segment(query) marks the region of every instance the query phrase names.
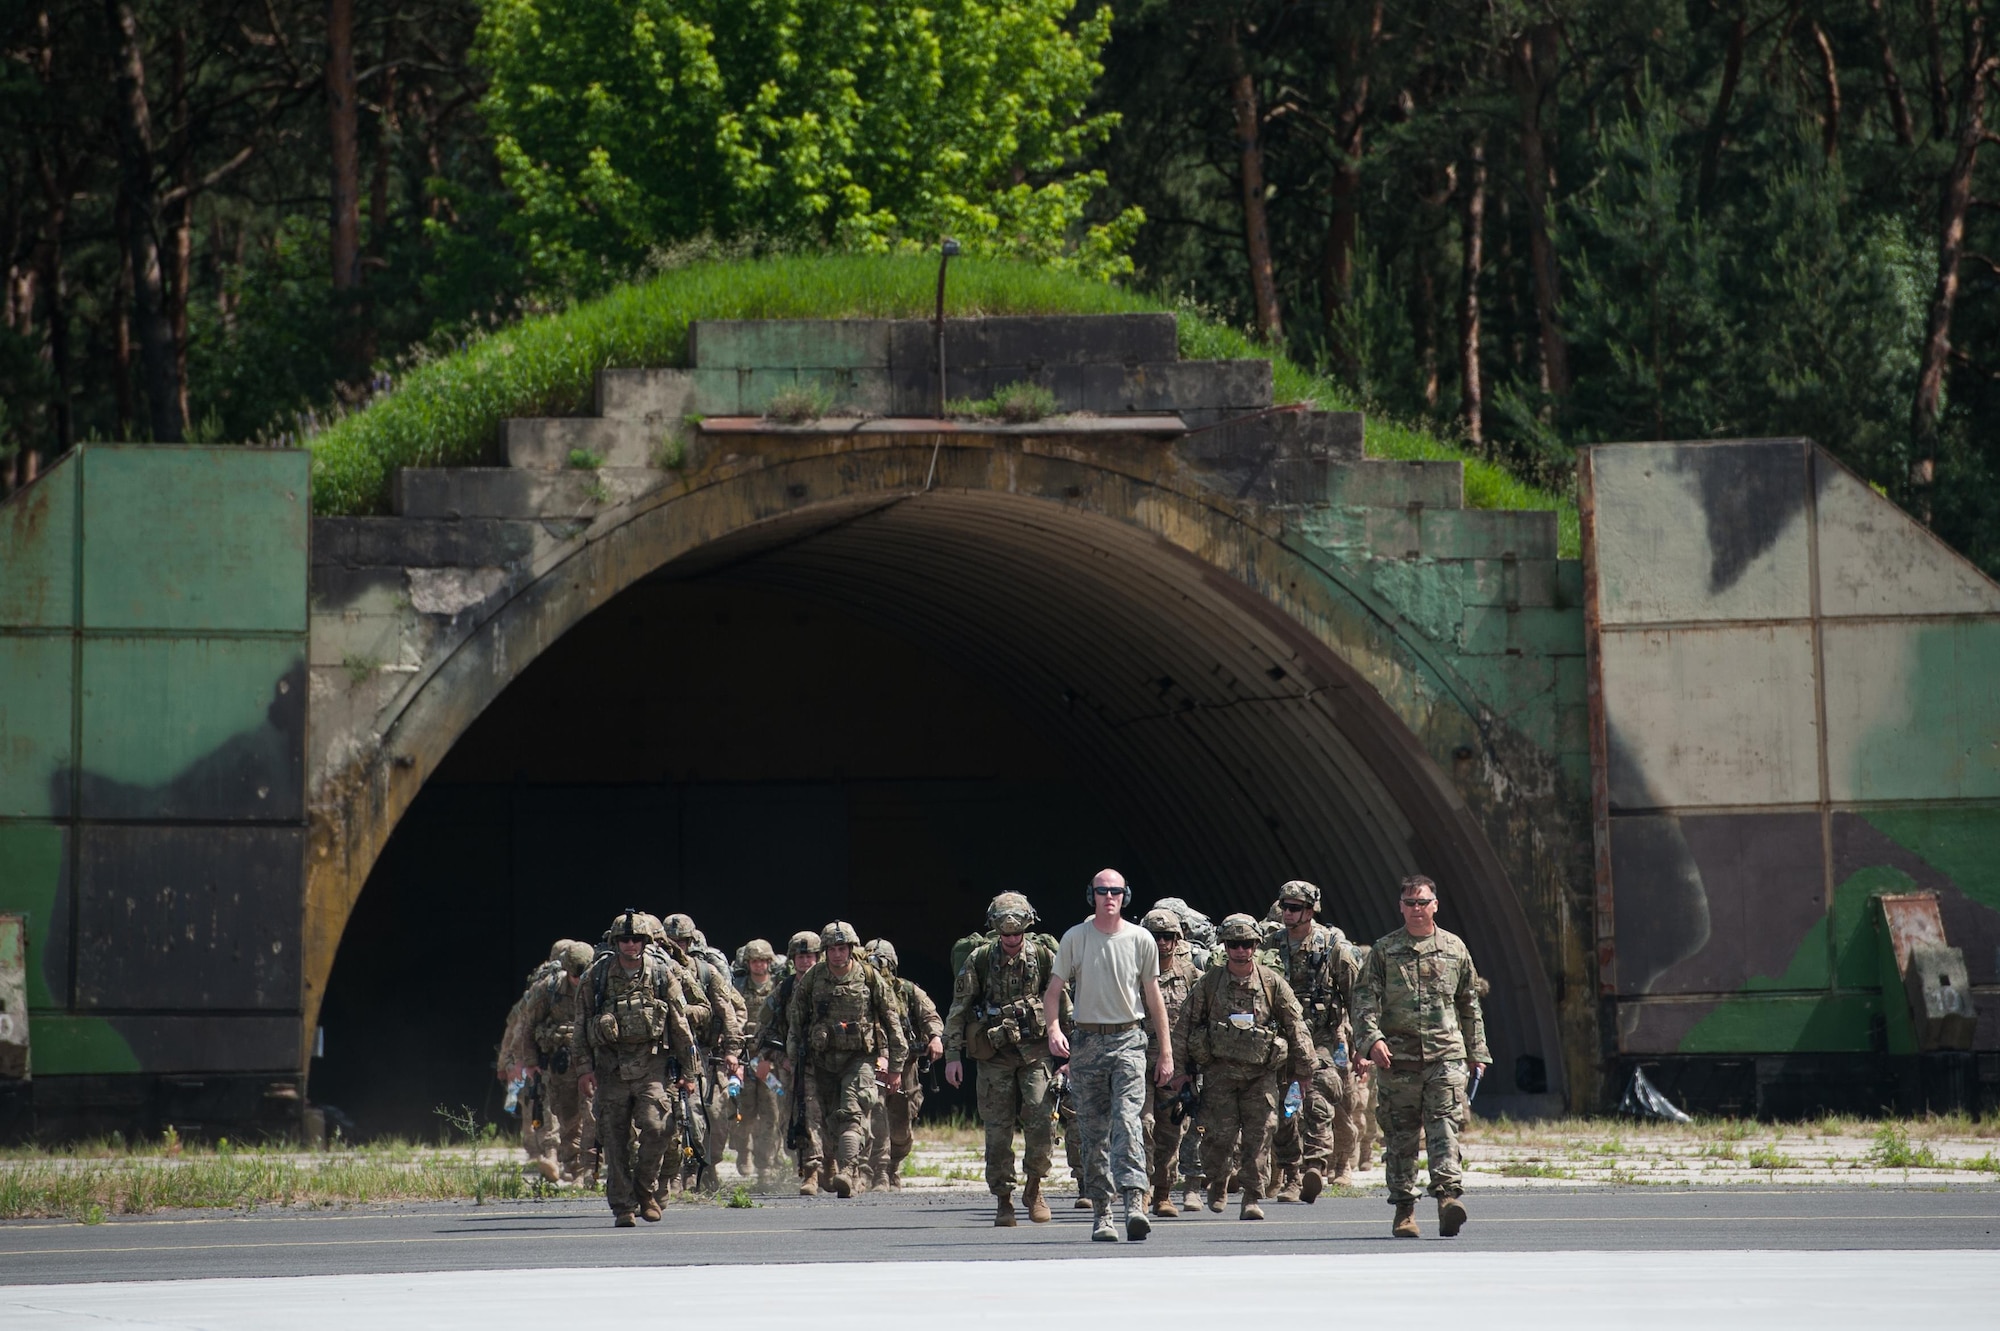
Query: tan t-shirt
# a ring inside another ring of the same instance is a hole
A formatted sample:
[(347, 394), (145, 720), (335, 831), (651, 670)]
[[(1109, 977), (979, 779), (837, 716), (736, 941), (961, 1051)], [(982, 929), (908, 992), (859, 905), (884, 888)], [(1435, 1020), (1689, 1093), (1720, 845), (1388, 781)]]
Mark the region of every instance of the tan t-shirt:
[(1142, 983), (1158, 976), (1158, 947), (1150, 931), (1124, 920), (1118, 933), (1106, 935), (1088, 919), (1067, 931), (1060, 941), (1054, 969), (1068, 985), (1074, 1006), (1074, 1020), (1080, 1023), (1114, 1024), (1146, 1020)]

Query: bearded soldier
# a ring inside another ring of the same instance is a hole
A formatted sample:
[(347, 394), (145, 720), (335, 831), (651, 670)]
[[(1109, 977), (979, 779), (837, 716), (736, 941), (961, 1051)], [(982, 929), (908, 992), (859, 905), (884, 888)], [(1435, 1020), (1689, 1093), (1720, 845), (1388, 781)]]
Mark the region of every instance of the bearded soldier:
[[(1179, 1216), (1170, 1194), (1176, 1180), (1184, 1122), (1175, 1121), (1172, 1114), (1176, 1097), (1149, 1080), (1144, 1121), (1147, 1140), (1147, 1154), (1153, 1189), (1150, 1209), (1152, 1214), (1169, 1218)], [(1181, 921), (1173, 911), (1156, 907), (1145, 915), (1141, 924), (1154, 936), (1159, 954), (1159, 987), (1170, 1029), (1175, 1025), (1199, 976), (1186, 952)], [(1149, 1042), (1148, 1063), (1157, 1061), (1158, 1052)]]
[[(1283, 1082), (1311, 1075), (1311, 1046), (1296, 997), (1280, 973), (1256, 959), (1260, 931), (1251, 916), (1236, 914), (1225, 918), (1219, 930), (1227, 961), (1200, 976), (1175, 1028), (1175, 1067), (1197, 1067), (1203, 1076), (1200, 1109), (1203, 1131), (1203, 1165), (1208, 1184), (1208, 1209), (1219, 1214), (1225, 1207), (1232, 1167), (1241, 1174), (1240, 1220), (1264, 1219), (1259, 1201), (1266, 1168), (1264, 1156)], [(1176, 1090), (1189, 1079), (1184, 1070), (1174, 1080)]]
[(878, 1077), (888, 1090), (901, 1090), (902, 1070), (910, 1055), (894, 986), (879, 971), (854, 956), (861, 939), (850, 924), (835, 920), (820, 931), (826, 959), (799, 979), (789, 1002), (786, 1055), (810, 1085), (825, 1143), (835, 1157), (827, 1185), (841, 1198), (851, 1197)]
[(1280, 1120), (1274, 1151), (1278, 1180), (1273, 1200), (1314, 1202), (1328, 1180), (1346, 1186), (1352, 1145), (1347, 1109), (1351, 1091), (1349, 1018), (1357, 967), (1343, 932), (1314, 920), (1322, 899), (1317, 886), (1296, 879), (1281, 886), (1277, 905), (1282, 928), (1267, 947), (1277, 969), (1285, 975), (1301, 1005), (1313, 1048), (1311, 1077), (1300, 1080), (1304, 1098), (1297, 1114)]
[(900, 1167), (913, 1147), (913, 1129), (924, 1101), (919, 1058), (936, 1061), (943, 1055), (943, 1020), (927, 993), (912, 981), (898, 976), (898, 958), (892, 943), (878, 938), (867, 945), (868, 958), (895, 986), (905, 1025), (904, 1034), (910, 1053), (902, 1069), (902, 1089), (881, 1091), (874, 1112), (867, 1183), (870, 1188), (901, 1189)]
[(1478, 1075), (1489, 1062), (1476, 970), (1464, 941), (1436, 925), (1438, 894), (1433, 879), (1417, 874), (1402, 881), (1398, 901), (1405, 927), (1375, 942), (1356, 1000), (1357, 1041), (1375, 1066), (1377, 1113), (1384, 1135), (1383, 1158), (1390, 1203), (1396, 1208), (1391, 1232), (1397, 1237), (1421, 1237), (1415, 1217), (1417, 1156), (1420, 1139), (1426, 1149), (1432, 1194), (1437, 1198), (1440, 1236), (1454, 1237), (1469, 1219), (1462, 1201), (1463, 1175), (1457, 1139), (1469, 1113), (1468, 1074)]
[(600, 1143), (606, 1156), (606, 1196), (618, 1227), (632, 1227), (635, 1210), (650, 1222), (661, 1218), (656, 1182), (669, 1146), (670, 1102), (666, 1083), (668, 1058), (675, 1058), (682, 1069), (692, 1069), (695, 1055), (687, 991), (665, 954), (647, 944), (658, 922), (630, 908), (615, 919), (608, 935), (615, 949), (597, 957), (580, 980), (576, 1020), (570, 1043), (570, 1065), (578, 1071), (578, 1092), (593, 1099)]
[(1035, 919), (1024, 897), (1002, 893), (988, 919), (997, 936), (973, 949), (956, 977), (952, 1003), (944, 1024), (945, 1079), (954, 1087), (962, 1085), (967, 1055), (978, 1061), (976, 1093), (985, 1136), (985, 1181), (997, 1200), (995, 1226), (1015, 1227), (1013, 1134), (1018, 1124), (1025, 1136), (1023, 1201), (1033, 1222), (1046, 1223), (1052, 1218), (1041, 1188), (1053, 1160), (1052, 1062), (1048, 1049), (1042, 1000), (1056, 951), (1027, 932)]

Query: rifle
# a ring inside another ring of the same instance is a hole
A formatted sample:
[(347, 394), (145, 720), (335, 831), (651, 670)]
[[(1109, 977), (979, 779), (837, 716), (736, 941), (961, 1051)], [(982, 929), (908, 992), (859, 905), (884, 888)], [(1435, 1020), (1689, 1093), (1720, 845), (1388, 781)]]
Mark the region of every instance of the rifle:
[[(668, 1072), (675, 1084), (680, 1127), (682, 1162), (681, 1176), (685, 1181), (692, 1172), (693, 1186), (700, 1187), (703, 1172), (712, 1172), (705, 1151), (705, 1136), (695, 1132), (691, 1108), (688, 1103), (690, 1093), (682, 1086), (682, 1075), (678, 1060), (671, 1057), (668, 1061)], [(706, 1121), (707, 1110), (704, 1102), (703, 1115)]]
[(1198, 1119), (1199, 1104), (1192, 1079), (1177, 1092), (1169, 1117), (1172, 1123), (1179, 1124), (1185, 1121)]
[(793, 1077), (792, 1097), (793, 1101), (792, 1112), (785, 1139), (785, 1145), (788, 1150), (797, 1153), (803, 1151), (809, 1130), (806, 1121), (803, 1076), (796, 1070)]

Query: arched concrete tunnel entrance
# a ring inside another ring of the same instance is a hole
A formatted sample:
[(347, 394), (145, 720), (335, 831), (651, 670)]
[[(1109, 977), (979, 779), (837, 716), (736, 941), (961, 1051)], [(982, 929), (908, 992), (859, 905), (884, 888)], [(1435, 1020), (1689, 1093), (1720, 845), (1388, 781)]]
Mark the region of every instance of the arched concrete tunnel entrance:
[(1072, 504), (1010, 492), (956, 489), (816, 503), (697, 542), (643, 571), (519, 674), (437, 767), (357, 901), (321, 1011), (328, 1049), (314, 1069), (313, 1096), (361, 1115), (364, 1129), (420, 1128), (432, 1105), (488, 1096), (490, 1049), (522, 975), (557, 935), (594, 934), (621, 905), (688, 910), (726, 951), (754, 933), (774, 940), (839, 913), (898, 942), (906, 971), (945, 1001), (948, 941), (974, 926), (990, 891), (1025, 889), (1056, 931), (1080, 916), (1088, 873), (1115, 862), (1137, 883), (1140, 904), (1177, 894), (1212, 914), (1265, 910), (1282, 880), (1306, 876), (1326, 889), (1328, 918), (1362, 941), (1393, 927), (1396, 880), (1422, 870), (1442, 883), (1446, 925), (1467, 935), (1494, 987), (1487, 1014), (1498, 1065), (1535, 1054), (1560, 1092), (1562, 1062), (1549, 986), (1512, 888), (1478, 825), (1417, 738), (1371, 683), (1382, 664), (1349, 662), (1301, 624), (1294, 608), (1319, 594), (1274, 541), (1246, 529), (1249, 560), (1203, 559), (1199, 530), (1162, 536)]

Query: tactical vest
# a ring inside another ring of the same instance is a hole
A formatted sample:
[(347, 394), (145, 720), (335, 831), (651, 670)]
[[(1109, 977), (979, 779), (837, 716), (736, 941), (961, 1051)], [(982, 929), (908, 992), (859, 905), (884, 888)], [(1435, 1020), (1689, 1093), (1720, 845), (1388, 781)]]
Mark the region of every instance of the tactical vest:
[(1225, 970), (1209, 972), (1205, 978), (1208, 1020), (1201, 1027), (1210, 1060), (1275, 1069), (1283, 1063), (1290, 1049), (1274, 1025), (1269, 973), (1260, 965), (1253, 971), (1249, 1014), (1228, 1010), (1234, 1001), (1231, 992), (1236, 982)]
[(1347, 1016), (1338, 991), (1327, 975), (1329, 967), (1339, 966), (1340, 940), (1333, 930), (1315, 923), (1311, 937), (1305, 943), (1292, 945), (1283, 937), (1272, 951), (1283, 963), (1282, 968), (1300, 1003), (1305, 1026), (1317, 1041), (1333, 1044), (1339, 1041), (1341, 1027)]
[(654, 958), (648, 956), (638, 971), (627, 974), (613, 959), (595, 976), (597, 1008), (589, 1033), (592, 1044), (624, 1057), (657, 1053), (667, 1043), (670, 1024), (670, 1004), (659, 992), (668, 980)]
[(538, 1047), (545, 1053), (568, 1048), (576, 1023), (576, 993), (566, 989), (562, 974), (550, 977), (545, 983), (547, 1006), (542, 1016), (534, 1026), (532, 1033)]
[(967, 1033), (966, 1052), (976, 1059), (992, 1059), (1011, 1048), (1046, 1038), (1047, 1030), (1043, 1006), (1044, 991), (1052, 958), (1032, 937), (1024, 943), (1017, 968), (1004, 958), (997, 941), (975, 951), (967, 962), (977, 978), (979, 995)]
[(807, 1032), (811, 1052), (832, 1054), (873, 1053), (875, 1044), (875, 1026), (869, 972), (857, 963), (846, 977), (835, 979), (829, 970), (825, 979), (814, 985), (812, 1019)]

